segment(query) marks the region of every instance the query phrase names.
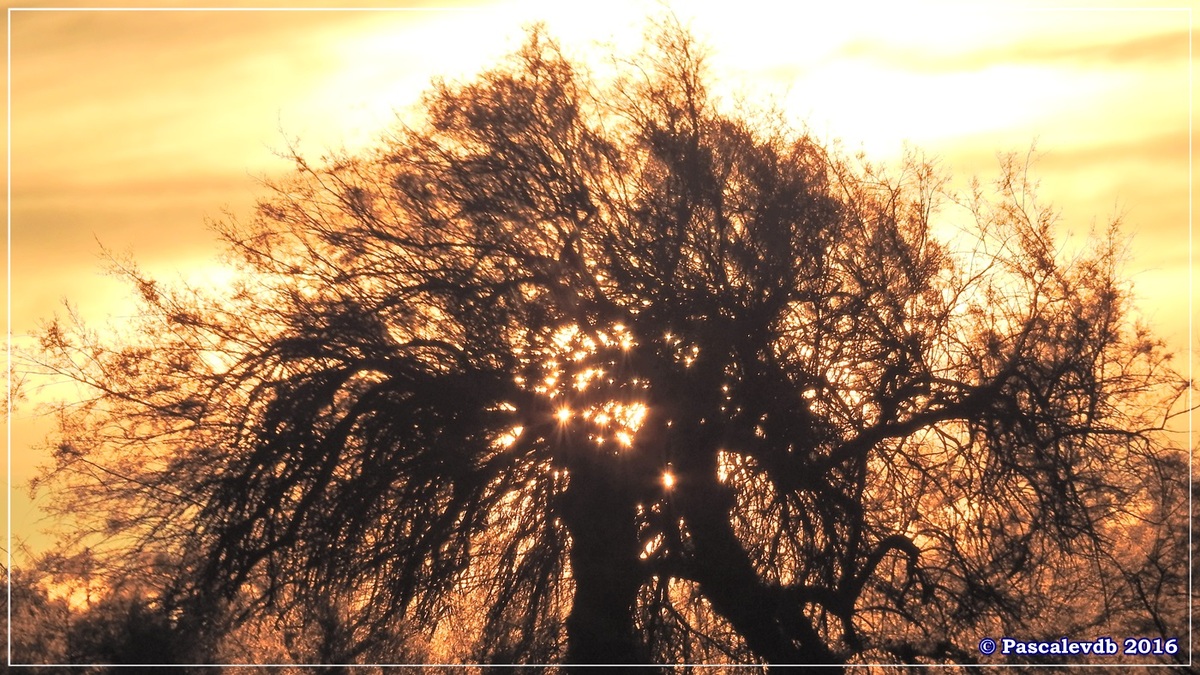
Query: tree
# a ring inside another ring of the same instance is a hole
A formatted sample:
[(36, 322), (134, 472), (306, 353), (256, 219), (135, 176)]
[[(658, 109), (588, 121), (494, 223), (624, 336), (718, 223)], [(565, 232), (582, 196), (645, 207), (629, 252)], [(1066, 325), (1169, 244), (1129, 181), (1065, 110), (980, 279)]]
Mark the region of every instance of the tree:
[[(110, 558), (156, 551), (179, 562), (162, 596), (191, 616), (304, 616), (310, 606), (340, 636), (325, 662), (363, 658), (372, 635), (405, 633), (411, 652), (467, 661), (601, 663), (757, 662), (822, 664), (975, 661), (980, 636), (1058, 637), (1134, 625), (1165, 638), (1178, 636), (1188, 601), (1181, 586), (1181, 455), (1160, 433), (1185, 387), (1158, 341), (1134, 319), (1115, 228), (1071, 260), (1056, 252), (1052, 212), (1038, 204), (1019, 160), (1007, 158), (995, 189), (952, 199), (935, 165), (912, 156), (892, 173), (830, 152), (771, 113), (731, 109), (707, 93), (703, 54), (684, 31), (668, 24), (610, 84), (595, 83), (537, 28), (515, 56), (468, 83), (438, 82), (423, 99), (421, 119), (392, 130), (371, 153), (297, 164), (247, 223), (232, 219), (218, 227), (243, 275), (227, 298), (162, 285), (120, 261), (145, 306), (131, 333), (112, 346), (70, 322), (52, 321), (42, 334), (42, 366), (90, 387), (94, 397), (65, 406), (50, 481), (71, 513), (98, 515)], [(947, 230), (947, 208), (963, 218)]]
[(9, 570), (5, 568), (8, 593), (3, 596), (3, 611), (6, 621), (6, 633), (9, 637), (9, 655), (13, 663), (53, 663), (62, 662), (66, 647), (69, 618), (69, 608), (64, 600), (50, 598), (46, 591), (30, 573), (19, 569)]
[[(16, 570), (9, 580), (12, 604), (11, 663), (27, 665), (43, 664), (42, 672), (53, 673), (80, 672), (80, 667), (89, 664), (153, 664), (186, 663), (193, 659), (188, 638), (175, 633), (172, 622), (159, 605), (142, 596), (136, 587), (111, 588), (94, 598), (86, 575), (89, 562), (86, 555), (68, 559), (52, 555), (41, 558), (25, 568)], [(95, 665), (84, 668), (83, 672), (125, 672), (124, 668)], [(77, 664), (49, 666), (45, 664)]]

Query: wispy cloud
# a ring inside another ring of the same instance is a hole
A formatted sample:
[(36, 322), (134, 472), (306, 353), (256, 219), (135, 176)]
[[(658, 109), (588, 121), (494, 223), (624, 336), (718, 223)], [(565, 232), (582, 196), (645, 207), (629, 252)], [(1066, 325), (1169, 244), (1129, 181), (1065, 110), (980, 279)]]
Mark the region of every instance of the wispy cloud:
[(1186, 29), (1114, 41), (1110, 39), (1081, 41), (1064, 34), (1060, 40), (1024, 40), (1004, 45), (948, 50), (931, 45), (927, 49), (875, 41), (858, 40), (848, 43), (834, 53), (833, 59), (858, 59), (872, 61), (889, 68), (919, 72), (972, 72), (999, 65), (1039, 65), (1059, 67), (1102, 69), (1155, 67), (1186, 63), (1188, 58), (1189, 35)]

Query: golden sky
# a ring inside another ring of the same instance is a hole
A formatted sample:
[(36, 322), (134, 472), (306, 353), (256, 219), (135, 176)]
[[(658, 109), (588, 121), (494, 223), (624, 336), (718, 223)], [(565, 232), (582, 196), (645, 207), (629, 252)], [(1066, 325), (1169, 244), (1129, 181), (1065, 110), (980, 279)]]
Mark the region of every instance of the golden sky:
[[(99, 245), (131, 255), (150, 273), (199, 281), (220, 276), (212, 263), (218, 250), (205, 222), (229, 213), (247, 215), (261, 189), (257, 180), (288, 168), (273, 153), (294, 136), (311, 156), (336, 147), (359, 148), (411, 104), (433, 75), (469, 76), (520, 44), (522, 25), (541, 19), (572, 53), (584, 54), (601, 40), (629, 50), (639, 43), (646, 15), (661, 14), (662, 3), (627, 0), (581, 5), (523, 0), (407, 3), (409, 11), (49, 11), (33, 3), (9, 12), (11, 159), (10, 229), (11, 333), (19, 340), (68, 298), (93, 322), (118, 321), (128, 310), (122, 286), (100, 273)], [(1134, 238), (1130, 268), (1147, 317), (1187, 364), (1190, 278), (1189, 235), (1190, 12), (1184, 4), (1144, 8), (1102, 0), (1083, 3), (974, 3), (968, 11), (947, 3), (851, 3), (837, 10), (819, 2), (675, 2), (673, 9), (713, 51), (712, 67), (726, 95), (770, 96), (820, 137), (881, 160), (895, 159), (906, 143), (926, 151), (959, 176), (995, 174), (997, 151), (1024, 151), (1037, 141), (1043, 198), (1062, 208), (1061, 227), (1080, 235), (1120, 213)], [(38, 541), (38, 513), (22, 486), (40, 460), (34, 446), (47, 427), (26, 404), (12, 418), (13, 541)]]

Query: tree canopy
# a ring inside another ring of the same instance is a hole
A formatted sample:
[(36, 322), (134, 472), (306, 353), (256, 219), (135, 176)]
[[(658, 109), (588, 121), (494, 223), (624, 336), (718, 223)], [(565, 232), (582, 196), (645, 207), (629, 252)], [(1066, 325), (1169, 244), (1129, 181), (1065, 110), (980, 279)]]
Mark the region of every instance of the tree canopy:
[(241, 277), (226, 296), (158, 282), (121, 263), (144, 307), (131, 332), (114, 343), (68, 320), (46, 324), (37, 361), (45, 368), (89, 386), (90, 397), (64, 405), (47, 482), (97, 555), (131, 569), (159, 569), (161, 603), (199, 628), (226, 629), (216, 618), (285, 617), (339, 638), (310, 656), (323, 662), (710, 663), (830, 664), (978, 662), (981, 636), (1059, 637), (1104, 632), (1180, 637), (1186, 615), (1186, 455), (1160, 433), (1186, 385), (1131, 308), (1116, 229), (1096, 235), (1079, 255), (1065, 257), (1054, 240), (1053, 211), (1038, 203), (1019, 157), (1006, 158), (994, 187), (952, 196), (936, 165), (915, 155), (887, 170), (841, 155), (769, 112), (726, 104), (711, 94), (702, 50), (685, 31), (670, 25), (651, 31), (644, 52), (598, 82), (537, 28), (517, 53), (469, 82), (435, 82), (414, 119), (391, 130), (372, 151), (313, 162), (302, 158), (250, 217), (217, 226)]

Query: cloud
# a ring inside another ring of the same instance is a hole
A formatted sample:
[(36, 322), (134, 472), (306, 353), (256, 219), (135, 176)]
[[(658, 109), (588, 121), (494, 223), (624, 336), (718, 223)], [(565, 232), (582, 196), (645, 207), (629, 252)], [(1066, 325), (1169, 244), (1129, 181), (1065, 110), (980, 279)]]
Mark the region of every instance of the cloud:
[(1186, 127), (1162, 133), (1132, 135), (1113, 142), (1092, 144), (1058, 150), (1045, 154), (1039, 161), (1039, 165), (1048, 169), (1067, 170), (1096, 165), (1111, 166), (1118, 163), (1131, 162), (1179, 174), (1186, 175), (1189, 152), (1189, 135)]
[(857, 40), (847, 44), (835, 53), (836, 58), (862, 59), (881, 63), (893, 68), (921, 72), (972, 72), (999, 65), (1042, 65), (1072, 68), (1102, 68), (1155, 67), (1188, 62), (1189, 34), (1185, 29), (1134, 37), (1115, 42), (1106, 39), (1072, 43), (1069, 34), (1057, 40), (1042, 37), (989, 47), (948, 51), (936, 51), (875, 41)]

